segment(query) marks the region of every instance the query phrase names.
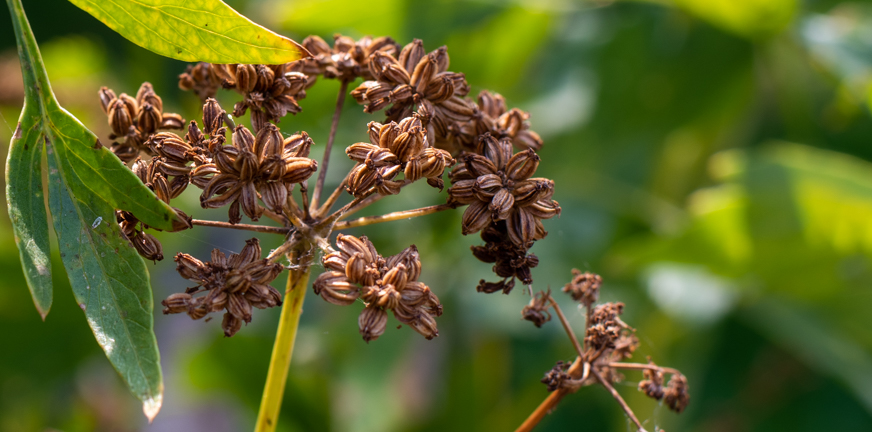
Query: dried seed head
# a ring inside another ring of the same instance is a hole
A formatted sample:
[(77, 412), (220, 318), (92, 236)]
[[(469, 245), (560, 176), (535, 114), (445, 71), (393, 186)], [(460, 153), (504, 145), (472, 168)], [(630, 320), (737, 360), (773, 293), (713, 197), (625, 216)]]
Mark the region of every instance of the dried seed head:
[(569, 389), (573, 391), (577, 390), (581, 384), (577, 382), (566, 372), (570, 365), (568, 362), (558, 361), (554, 367), (546, 373), (541, 382), (547, 385), (548, 391), (552, 392), (559, 389)]
[(573, 277), (571, 282), (565, 285), (562, 291), (570, 294), (573, 299), (588, 307), (594, 304), (598, 299), (600, 287), (602, 283), (602, 279), (599, 275), (588, 272), (583, 273), (576, 269), (572, 270)]
[[(646, 394), (647, 396), (656, 400), (661, 400), (664, 396), (663, 382), (664, 378), (664, 372), (660, 369), (645, 369), (643, 372), (644, 380), (639, 382), (638, 389)], [(657, 367), (656, 365), (649, 360), (649, 365)]]
[(688, 383), (685, 377), (679, 374), (673, 374), (669, 381), (666, 389), (664, 392), (664, 401), (669, 408), (677, 413), (681, 413), (686, 408), (689, 403)]
[(550, 290), (547, 292), (543, 291), (535, 295), (531, 300), (528, 305), (521, 310), (522, 319), (533, 322), (536, 327), (540, 327), (545, 323), (551, 320), (551, 315), (549, 311), (551, 298)]

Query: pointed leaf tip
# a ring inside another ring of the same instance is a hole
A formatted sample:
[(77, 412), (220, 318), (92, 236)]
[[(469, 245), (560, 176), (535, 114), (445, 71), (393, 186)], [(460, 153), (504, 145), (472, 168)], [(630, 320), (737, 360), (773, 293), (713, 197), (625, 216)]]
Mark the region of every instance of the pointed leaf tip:
[(143, 411), (148, 420), (149, 424), (151, 424), (156, 416), (159, 412), (162, 406), (162, 394), (158, 394), (155, 398), (149, 398), (143, 401)]

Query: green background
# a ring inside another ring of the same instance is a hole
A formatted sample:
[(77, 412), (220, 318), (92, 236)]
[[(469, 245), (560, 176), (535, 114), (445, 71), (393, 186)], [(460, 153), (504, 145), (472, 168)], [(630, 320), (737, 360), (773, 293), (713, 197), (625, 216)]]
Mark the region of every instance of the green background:
[[(309, 34), (390, 35), (403, 44), (420, 37), (428, 50), (447, 44), (453, 71), (465, 72), (474, 95), (486, 88), (503, 94), (510, 105), (531, 112), (532, 127), (546, 140), (538, 175), (554, 179), (563, 216), (544, 222), (551, 235), (533, 247), (542, 264), (533, 271), (535, 289), (560, 290), (574, 268), (597, 272), (604, 277), (602, 300), (626, 303), (624, 320), (636, 328), (642, 345), (636, 357), (681, 369), (689, 379), (692, 403), (678, 416), (635, 390), (641, 375), (630, 372), (618, 388), (650, 431), (872, 430), (872, 158), (869, 100), (872, 77), (872, 4), (820, 0), (683, 0), (671, 2), (469, 1), (260, 1), (227, 2), (254, 20), (299, 41)], [(489, 265), (474, 260), (467, 249), (479, 239), (460, 236), (460, 211), (353, 230), (368, 235), (383, 254), (394, 254), (414, 242), (425, 264), (421, 278), (440, 296), (446, 311), (438, 320), (441, 337), (429, 342), (405, 327), (364, 344), (356, 330), (359, 305), (338, 308), (308, 294), (281, 417), (281, 431), (501, 431), (515, 429), (548, 393), (538, 380), (558, 360), (572, 360), (573, 350), (556, 321), (539, 330), (519, 318), (527, 299), (520, 288), (509, 295), (475, 293), (477, 280), (492, 278)], [(207, 323), (155, 313), (166, 390), (163, 409), (150, 427), (94, 341), (57, 260), (55, 303), (44, 324), (31, 303), (5, 212), (0, 237), (0, 431), (238, 431), (252, 428), (280, 310), (257, 311), (252, 323), (231, 339), (224, 338), (218, 320)], [(132, 94), (144, 79), (153, 83), (167, 111), (198, 118), (198, 99), (176, 88), (184, 63), (160, 57), (131, 44), (68, 2), (47, 0), (25, 4), (59, 102), (103, 138), (110, 133), (96, 94), (101, 85)], [(182, 250), (204, 259), (213, 247), (239, 252), (248, 233), (200, 228), (160, 237), (167, 259), (150, 267), (156, 301), (189, 285), (174, 272), (171, 256)], [(631, 431), (620, 408), (603, 389), (590, 386), (567, 398), (536, 430)], [(10, 24), (0, 29), (0, 145), (4, 156), (24, 97)], [(323, 80), (301, 102), (305, 112), (280, 122), (283, 132), (308, 131), (322, 152), (339, 83)], [(382, 119), (347, 101), (327, 186), (334, 186), (352, 164), (342, 153), (345, 145), (366, 140), (365, 122)], [(445, 196), (421, 184), (360, 214), (377, 214), (444, 202)], [(224, 211), (201, 211), (193, 188), (178, 201), (183, 209), (200, 219), (224, 219)], [(578, 332), (584, 319), (564, 294), (555, 294)], [(277, 246), (280, 239), (259, 235), (266, 249)], [(238, 95), (224, 92), (220, 97), (228, 110)], [(9, 23), (8, 11), (0, 7), (0, 23)]]

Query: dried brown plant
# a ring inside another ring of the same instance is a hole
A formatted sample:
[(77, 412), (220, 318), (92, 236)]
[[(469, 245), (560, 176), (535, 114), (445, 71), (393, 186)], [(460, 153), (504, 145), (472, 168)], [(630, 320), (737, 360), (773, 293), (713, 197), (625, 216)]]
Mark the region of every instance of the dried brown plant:
[[(499, 282), (478, 282), (477, 291), (510, 293), (516, 280), (527, 286), (532, 301), (522, 311), (523, 318), (541, 327), (557, 314), (579, 356), (571, 364), (559, 363), (542, 379), (553, 393), (518, 430), (529, 430), (567, 393), (598, 382), (608, 390), (642, 431), (642, 426), (611, 384), (622, 379), (619, 369), (640, 369), (645, 376), (638, 388), (679, 413), (687, 404), (687, 381), (679, 372), (652, 364), (625, 363), (639, 344), (631, 328), (620, 319), (623, 303), (607, 303), (594, 307), (602, 281), (597, 275), (573, 271), (573, 280), (563, 289), (586, 310), (587, 324), (579, 342), (549, 291), (532, 296), (532, 270), (540, 261), (529, 249), (548, 234), (542, 222), (560, 214), (553, 180), (536, 176), (543, 141), (530, 127), (528, 114), (516, 108), (509, 109), (501, 95), (484, 90), (472, 101), (464, 74), (450, 71), (447, 47), (427, 52), (419, 39), (401, 47), (388, 37), (354, 39), (336, 34), (332, 45), (313, 35), (302, 43), (314, 56), (286, 65), (196, 64), (179, 76), (179, 88), (193, 91), (203, 102), (202, 122), (191, 121), (184, 136), (163, 130), (182, 130), (186, 123), (176, 114), (164, 113), (160, 98), (146, 82), (134, 98), (103, 88), (98, 94), (112, 130), (112, 149), (162, 201), (170, 203), (191, 185), (201, 190), (201, 208), (227, 208), (228, 221), (197, 220), (182, 213), (176, 231), (202, 225), (281, 235), (285, 242), (264, 257), (257, 239), (248, 240), (239, 253), (226, 256), (216, 249), (208, 262), (181, 252), (174, 256), (179, 274), (197, 285), (163, 300), (165, 314), (185, 313), (194, 320), (224, 310), (222, 329), (229, 338), (252, 320), (253, 310), (282, 306), (282, 316), (257, 424), (274, 426), (309, 274), (317, 256), (325, 269), (312, 284), (315, 293), (334, 305), (363, 304), (357, 328), (366, 343), (375, 340), (386, 330), (388, 313), (429, 340), (439, 335), (437, 321), (443, 308), (433, 289), (420, 280), (421, 256), (414, 244), (392, 256), (383, 256), (365, 236), (359, 237), (339, 233), (351, 228), (415, 217), (466, 206), (459, 231), (464, 235), (479, 233), (485, 244), (471, 248), (474, 257), (492, 265)], [(285, 116), (302, 112), (299, 102), (319, 77), (341, 83), (324, 155), (319, 163), (309, 157), (314, 141), (305, 131), (285, 137), (276, 124)], [(347, 92), (371, 114), (385, 110), (385, 120), (368, 122), (359, 142), (348, 144), (346, 153), (352, 163), (344, 179), (322, 202), (325, 174)], [(352, 214), (385, 197), (402, 193), (407, 185), (422, 179), (441, 192), (446, 169), (450, 183), (444, 204), (349, 220)], [(138, 252), (149, 260), (163, 259), (163, 247), (131, 213), (118, 212), (118, 224)], [(220, 88), (233, 90), (243, 97), (229, 113), (213, 98)], [(269, 285), (287, 267), (289, 285), (284, 295)], [(243, 215), (254, 222), (265, 216), (279, 223), (280, 227), (242, 223)], [(251, 129), (233, 120), (249, 112)], [(310, 196), (309, 180), (319, 172)], [(364, 80), (349, 92), (348, 86), (359, 78)], [(345, 205), (336, 205), (345, 193), (349, 194)], [(673, 376), (664, 388), (664, 373)]]

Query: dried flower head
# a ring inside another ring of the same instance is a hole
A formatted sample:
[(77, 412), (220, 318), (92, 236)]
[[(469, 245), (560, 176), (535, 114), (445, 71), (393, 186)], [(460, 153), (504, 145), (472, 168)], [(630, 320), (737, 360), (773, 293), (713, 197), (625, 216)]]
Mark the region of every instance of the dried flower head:
[(390, 56), (395, 57), (399, 51), (399, 47), (391, 37), (381, 37), (374, 39), (370, 36), (366, 36), (357, 41), (347, 36), (335, 34), (332, 48), (319, 36), (312, 35), (303, 40), (302, 45), (314, 56), (302, 60), (302, 72), (309, 75), (321, 75), (326, 78), (350, 81), (360, 77), (367, 81), (373, 79), (369, 64), (373, 54), (377, 52)]
[[(413, 182), (425, 177), (430, 185), (441, 189), (443, 185), (442, 176), (445, 168), (454, 164), (454, 160), (447, 151), (429, 147), (422, 124), (417, 115), (403, 119), (400, 123), (392, 122), (385, 124), (374, 122), (368, 124), (370, 143), (356, 143), (346, 149), (347, 156), (358, 163), (349, 174), (346, 188), (353, 196), (363, 196), (374, 187), (383, 195), (398, 194), (404, 182)], [(393, 180), (400, 173), (404, 173), (404, 180)]]
[(396, 58), (385, 52), (375, 51), (370, 57), (368, 65), (373, 79), (364, 82), (350, 93), (358, 102), (366, 105), (364, 111), (372, 113), (391, 106), (387, 111), (388, 119), (396, 121), (411, 115), (413, 106), (426, 113), (428, 125), (432, 124), (432, 132), (435, 140), (443, 140), (448, 138), (450, 125), (469, 120), (474, 112), (474, 104), (462, 98), (470, 92), (463, 73), (448, 72), (449, 58), (445, 46), (426, 54), (422, 42), (417, 39), (404, 47)]
[(529, 304), (522, 309), (521, 314), (523, 319), (532, 322), (536, 327), (540, 327), (545, 323), (551, 320), (551, 315), (548, 309), (550, 306), (550, 289), (547, 292), (543, 291), (537, 294), (530, 300)]
[(251, 109), (251, 122), (252, 128), (255, 133), (259, 132), (268, 121), (277, 122), (289, 113), (296, 114), (301, 111), (298, 101), (304, 98), (306, 94), (305, 90), (315, 83), (314, 78), (299, 71), (302, 65), (297, 63), (274, 65), (212, 64), (212, 72), (220, 79), (224, 88), (232, 89), (243, 95), (243, 100), (234, 105), (233, 116), (238, 117), (244, 116), (247, 111)]
[(162, 302), (164, 314), (186, 313), (193, 319), (201, 319), (211, 312), (226, 311), (222, 324), (226, 336), (230, 337), (240, 329), (242, 322), (251, 322), (252, 307), (263, 309), (281, 305), (281, 294), (269, 285), (284, 268), (279, 264), (272, 263), (265, 259), (260, 259), (261, 253), (259, 242), (256, 238), (251, 238), (239, 254), (233, 253), (229, 257), (216, 248), (212, 252), (211, 262), (203, 262), (188, 254), (180, 253), (176, 255), (177, 270), (183, 278), (196, 282), (197, 286), (190, 288), (184, 293), (172, 295)]
[(162, 100), (155, 92), (151, 84), (145, 81), (140, 87), (135, 98), (123, 93), (118, 97), (113, 90), (103, 86), (98, 93), (102, 109), (107, 116), (112, 133), (109, 137), (113, 142), (110, 148), (122, 161), (129, 162), (137, 158), (142, 153), (154, 155), (145, 144), (149, 137), (159, 130), (174, 129), (182, 129), (185, 123), (180, 115), (172, 113), (164, 113)]
[(454, 168), (451, 173), (452, 186), (449, 190), (449, 202), (458, 205), (469, 204), (463, 215), (462, 230), (464, 235), (477, 232), (497, 221), (506, 221), (509, 237), (517, 245), (524, 246), (547, 235), (541, 220), (550, 218), (560, 213), (558, 202), (552, 200), (554, 181), (542, 178), (532, 178), (539, 164), (539, 156), (531, 149), (513, 155), (511, 144), (508, 140), (498, 140), (487, 133), (480, 138), (480, 154), (467, 154), (461, 157), (463, 164)]
[(620, 338), (623, 329), (630, 329), (618, 316), (623, 312), (624, 303), (606, 303), (596, 307), (590, 317), (590, 326), (587, 331), (585, 342), (595, 350), (602, 351), (606, 349), (614, 349), (616, 346), (616, 341)]
[(539, 265), (539, 258), (533, 254), (527, 254), (527, 247), (517, 245), (510, 239), (505, 221), (500, 221), (489, 226), (482, 231), (481, 237), (486, 243), (482, 246), (471, 246), (472, 254), (478, 259), (486, 263), (494, 263), (493, 271), (498, 276), (504, 278), (498, 282), (488, 282), (481, 280), (477, 288), (479, 292), (491, 293), (501, 291), (506, 295), (514, 288), (515, 277), (527, 286), (533, 283), (531, 269)]
[(554, 367), (546, 373), (541, 382), (547, 385), (549, 393), (561, 389), (566, 389), (572, 391), (576, 391), (581, 386), (581, 382), (572, 378), (567, 372), (567, 370), (570, 366), (570, 362), (558, 361)]
[(222, 83), (222, 79), (215, 75), (212, 64), (201, 62), (194, 65), (188, 65), (185, 72), (179, 75), (179, 88), (186, 91), (192, 91), (199, 97), (202, 102), (205, 102), (207, 98), (211, 98), (215, 96)]
[[(645, 369), (643, 372), (644, 379), (640, 382), (638, 387), (640, 391), (644, 392), (647, 396), (656, 400), (661, 400), (664, 396), (663, 381), (664, 383), (664, 373), (662, 369), (657, 368), (653, 369)], [(649, 365), (656, 366), (649, 358)]]
[(499, 94), (484, 90), (478, 94), (476, 109), (470, 121), (459, 124), (457, 136), (459, 142), (467, 149), (472, 149), (476, 147), (478, 137), (484, 133), (488, 133), (500, 139), (509, 139), (514, 146), (521, 150), (533, 149), (537, 151), (542, 148), (543, 142), (540, 136), (529, 129), (529, 114), (517, 108), (507, 109), (505, 99)]
[(379, 337), (385, 329), (386, 311), (390, 310), (401, 323), (406, 324), (428, 339), (438, 336), (435, 320), (443, 311), (438, 299), (426, 285), (418, 281), (421, 269), (417, 248), (413, 245), (396, 255), (386, 258), (382, 257), (367, 238), (339, 234), (336, 243), (338, 249), (324, 256), (322, 262), (327, 270), (318, 277), (313, 285), (314, 291), (326, 301), (334, 304), (349, 305), (359, 298), (367, 305), (359, 319), (360, 332), (366, 342)]
[(193, 176), (198, 178), (192, 181), (195, 185), (205, 184), (200, 199), (202, 208), (218, 208), (230, 204), (229, 217), (231, 223), (238, 223), (241, 219), (239, 208), (250, 218), (257, 221), (264, 211), (258, 202), (258, 193), (266, 208), (280, 213), (294, 185), (307, 179), (317, 170), (317, 162), (307, 157), (312, 140), (305, 133), (284, 139), (277, 127), (269, 123), (255, 135), (242, 125), (237, 126), (232, 135), (232, 145), (215, 145), (212, 149), (213, 154), (212, 163), (201, 166)]
[(572, 270), (573, 277), (571, 281), (565, 285), (562, 291), (570, 294), (573, 299), (588, 307), (592, 305), (598, 300), (600, 287), (602, 283), (602, 278), (596, 274), (588, 272), (583, 273), (576, 269)]
[(680, 374), (673, 374), (668, 383), (667, 387), (664, 392), (664, 401), (669, 408), (677, 413), (681, 413), (686, 408), (689, 403), (688, 383), (687, 382), (686, 377)]

